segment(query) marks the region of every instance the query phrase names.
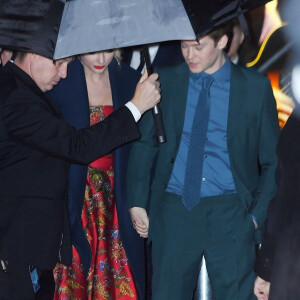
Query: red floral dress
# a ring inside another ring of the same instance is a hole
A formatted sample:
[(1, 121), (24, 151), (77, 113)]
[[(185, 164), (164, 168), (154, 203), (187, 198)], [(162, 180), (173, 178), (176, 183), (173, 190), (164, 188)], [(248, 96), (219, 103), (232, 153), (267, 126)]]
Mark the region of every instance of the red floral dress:
[[(92, 250), (92, 260), (87, 279), (85, 277), (80, 257), (76, 249), (73, 246), (73, 256), (71, 266), (65, 266), (59, 263), (54, 270), (54, 276), (56, 285), (54, 299), (57, 300), (92, 300), (96, 299), (107, 300), (121, 299), (122, 300), (129, 300), (137, 299), (137, 294), (132, 275), (124, 249), (121, 242), (119, 234), (117, 214), (113, 191), (114, 178), (113, 163), (113, 155), (109, 154), (96, 160), (88, 166), (88, 171), (84, 202), (81, 219), (83, 227)], [(113, 111), (113, 106), (92, 106), (90, 109), (90, 124), (92, 125), (101, 121)]]

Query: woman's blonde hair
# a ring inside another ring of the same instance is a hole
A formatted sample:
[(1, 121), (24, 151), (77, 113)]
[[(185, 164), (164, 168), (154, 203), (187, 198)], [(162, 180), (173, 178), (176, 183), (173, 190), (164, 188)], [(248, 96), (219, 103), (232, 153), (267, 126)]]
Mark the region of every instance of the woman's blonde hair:
[(117, 61), (119, 67), (120, 66), (122, 58), (122, 53), (121, 49), (117, 48), (119, 49), (115, 49), (114, 57)]

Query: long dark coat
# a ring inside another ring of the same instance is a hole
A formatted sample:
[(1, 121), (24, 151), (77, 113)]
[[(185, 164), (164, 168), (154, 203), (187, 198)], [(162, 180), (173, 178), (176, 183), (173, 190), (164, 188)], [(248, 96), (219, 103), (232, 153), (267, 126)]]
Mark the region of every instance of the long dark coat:
[(256, 270), (259, 276), (264, 279), (271, 282), (270, 300), (293, 300), (300, 299), (300, 290), (299, 286), (300, 270), (300, 171), (300, 111), (298, 106), (291, 115), (281, 133), (277, 148), (278, 160), (278, 165), (276, 177), (278, 187), (276, 196), (270, 203), (268, 213), (267, 226), (262, 245), (256, 263)]

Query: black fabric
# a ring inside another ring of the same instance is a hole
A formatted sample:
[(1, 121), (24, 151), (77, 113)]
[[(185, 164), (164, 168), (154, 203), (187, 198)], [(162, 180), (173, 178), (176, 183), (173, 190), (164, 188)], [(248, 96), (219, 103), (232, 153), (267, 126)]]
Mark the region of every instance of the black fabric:
[(63, 2), (59, 0), (0, 0), (0, 45), (3, 47), (20, 51), (36, 53), (52, 59), (54, 54), (57, 39), (64, 6)]
[(140, 51), (140, 63), (136, 70), (140, 73), (141, 73), (145, 64), (144, 58), (143, 55), (143, 51)]
[(40, 287), (36, 294), (34, 292), (29, 270), (29, 266), (15, 261), (10, 261), (7, 266), (7, 271), (3, 272), (0, 268), (0, 300), (52, 300), (54, 295), (55, 283), (54, 285), (53, 271), (51, 270), (38, 269), (39, 283)]
[(228, 0), (218, 0), (202, 1), (186, 0), (182, 0), (189, 18), (192, 26), (197, 37), (198, 37), (211, 31), (218, 27), (250, 10), (254, 9), (265, 4), (271, 0), (234, 0), (236, 1)]
[(48, 270), (38, 269), (39, 278), (39, 282), (40, 288), (37, 292), (35, 296), (35, 300), (52, 300), (54, 295), (55, 287), (55, 283), (54, 279), (53, 272), (52, 270)]
[(262, 245), (256, 261), (256, 270), (259, 277), (271, 282), (270, 300), (295, 299), (300, 299), (299, 279), (300, 277), (300, 257), (299, 253), (300, 245), (300, 187), (299, 183), (300, 177), (300, 117), (298, 106), (291, 115), (282, 131), (277, 148), (278, 158), (277, 181), (278, 190), (276, 196), (270, 203), (268, 213), (267, 226)]
[(29, 270), (29, 266), (25, 264), (21, 264), (17, 262), (11, 261), (7, 267), (7, 271), (3, 272), (0, 268), (0, 300), (34, 300), (35, 296), (30, 276)]

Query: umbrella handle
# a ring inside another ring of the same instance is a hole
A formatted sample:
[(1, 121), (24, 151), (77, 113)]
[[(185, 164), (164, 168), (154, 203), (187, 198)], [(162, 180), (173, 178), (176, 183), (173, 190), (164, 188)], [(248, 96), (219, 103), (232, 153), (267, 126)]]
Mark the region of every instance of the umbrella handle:
[[(152, 112), (155, 126), (157, 139), (159, 144), (166, 142), (166, 136), (163, 123), (162, 114), (158, 105), (156, 105), (152, 108)], [(148, 49), (148, 46), (144, 45), (143, 46), (142, 51), (146, 66), (149, 77), (153, 72), (153, 70), (152, 66)]]

